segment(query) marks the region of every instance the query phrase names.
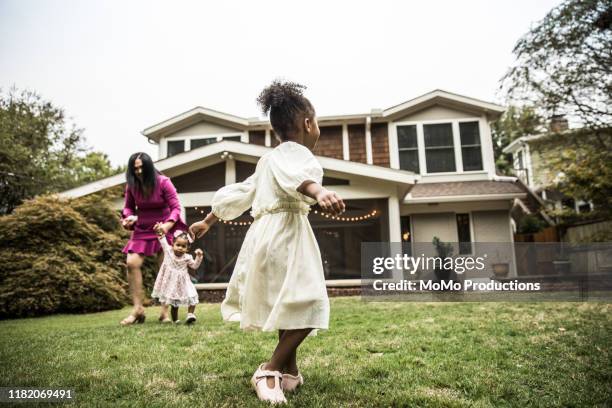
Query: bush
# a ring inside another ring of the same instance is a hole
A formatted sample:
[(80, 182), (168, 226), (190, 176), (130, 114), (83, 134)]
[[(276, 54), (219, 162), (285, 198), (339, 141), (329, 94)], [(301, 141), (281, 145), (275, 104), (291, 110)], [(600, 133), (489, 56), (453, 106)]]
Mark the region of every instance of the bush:
[(520, 220), (517, 228), (517, 232), (523, 234), (530, 234), (537, 233), (547, 227), (547, 223), (535, 215), (530, 214), (525, 216)]
[[(43, 196), (28, 201), (16, 209), (12, 214), (0, 217), (0, 255), (2, 262), (0, 269), (0, 318), (34, 316), (55, 313), (83, 313), (120, 308), (129, 302), (125, 270), (125, 256), (120, 251), (130, 235), (120, 227), (118, 213), (111, 206), (108, 198), (97, 196), (74, 200), (63, 200), (53, 196)], [(149, 260), (144, 282), (150, 285), (155, 272)]]

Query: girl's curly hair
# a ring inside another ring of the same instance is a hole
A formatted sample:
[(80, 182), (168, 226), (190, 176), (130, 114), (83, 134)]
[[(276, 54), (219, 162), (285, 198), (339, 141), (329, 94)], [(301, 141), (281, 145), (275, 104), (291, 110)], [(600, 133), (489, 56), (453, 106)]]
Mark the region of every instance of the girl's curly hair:
[(308, 99), (303, 96), (303, 92), (306, 88), (305, 86), (294, 82), (283, 82), (277, 79), (262, 91), (257, 99), (257, 101), (264, 115), (269, 114), (270, 118), (270, 122), (276, 134), (281, 140), (286, 140), (289, 134), (298, 132), (302, 121), (307, 117), (310, 118), (314, 117), (315, 113), (314, 107)]

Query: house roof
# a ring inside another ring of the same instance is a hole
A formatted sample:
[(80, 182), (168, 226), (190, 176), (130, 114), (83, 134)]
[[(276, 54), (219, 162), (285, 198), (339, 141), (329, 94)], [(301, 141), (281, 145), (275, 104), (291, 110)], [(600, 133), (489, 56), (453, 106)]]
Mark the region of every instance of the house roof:
[[(155, 166), (159, 171), (166, 172), (170, 175), (189, 172), (224, 160), (223, 156), (230, 153), (237, 160), (241, 160), (255, 162), (262, 156), (274, 148), (233, 141), (225, 140), (185, 152), (155, 162)], [(370, 165), (326, 157), (316, 156), (324, 170), (329, 170), (336, 173), (359, 176), (365, 178), (373, 179), (377, 182), (387, 182), (396, 184), (404, 194), (413, 186), (420, 176), (408, 171), (392, 169), (385, 167)], [(60, 196), (74, 198), (87, 195), (123, 184), (126, 182), (124, 173), (106, 178), (60, 193)]]
[(523, 136), (518, 138), (513, 141), (501, 150), (505, 153), (513, 153), (519, 149), (519, 148), (525, 144), (527, 144), (531, 141), (537, 140), (545, 136), (545, 133), (540, 135), (531, 135)]
[(474, 201), (525, 198), (526, 192), (511, 178), (506, 181), (486, 180), (474, 181), (432, 183), (420, 183), (415, 185), (405, 199), (406, 203), (428, 203), (454, 201)]
[[(369, 117), (374, 122), (393, 120), (435, 105), (440, 105), (480, 114), (485, 114), (491, 119), (496, 119), (506, 110), (503, 106), (437, 89), (430, 92), (384, 110), (374, 109), (369, 113), (323, 116), (317, 118), (319, 123), (323, 126), (345, 122), (350, 123), (363, 123)], [(156, 142), (162, 137), (202, 121), (207, 121), (239, 130), (253, 130), (271, 128), (270, 124), (268, 119), (252, 118), (244, 118), (199, 106), (147, 128), (142, 131), (143, 135)]]

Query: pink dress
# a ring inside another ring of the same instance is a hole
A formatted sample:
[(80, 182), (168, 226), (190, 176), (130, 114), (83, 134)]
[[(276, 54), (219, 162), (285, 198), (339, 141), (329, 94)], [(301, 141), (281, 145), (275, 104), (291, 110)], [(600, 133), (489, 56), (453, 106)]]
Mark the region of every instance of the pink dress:
[(180, 257), (176, 256), (171, 246), (167, 243), (166, 239), (162, 236), (159, 241), (164, 251), (164, 260), (157, 276), (151, 296), (159, 299), (160, 303), (174, 306), (187, 305), (195, 305), (199, 303), (198, 295), (195, 287), (191, 280), (188, 272), (188, 268), (197, 269), (202, 261), (202, 256), (197, 256), (195, 260), (190, 254), (185, 254)]
[(123, 249), (122, 253), (138, 253), (146, 256), (150, 256), (160, 252), (161, 248), (153, 227), (158, 222), (175, 221), (174, 227), (167, 234), (167, 240), (171, 244), (174, 231), (179, 230), (187, 231), (188, 227), (181, 218), (181, 209), (176, 190), (169, 178), (158, 173), (156, 186), (149, 197), (145, 198), (138, 192), (126, 185), (125, 198), (125, 204), (122, 213), (123, 219), (132, 215), (138, 216), (131, 238)]

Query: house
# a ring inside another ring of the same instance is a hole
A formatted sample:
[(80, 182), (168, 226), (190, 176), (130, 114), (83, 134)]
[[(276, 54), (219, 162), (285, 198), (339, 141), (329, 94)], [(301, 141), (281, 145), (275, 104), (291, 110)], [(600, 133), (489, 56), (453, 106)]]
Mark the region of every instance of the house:
[[(490, 125), (505, 110), (502, 106), (440, 90), (436, 90), (395, 106), (366, 113), (318, 117), (321, 136), (314, 153), (324, 169), (323, 184), (339, 193), (347, 205), (347, 211), (340, 218), (324, 214), (315, 205), (309, 216), (322, 253), (325, 274), (330, 285), (355, 284), (360, 277), (360, 250), (362, 242), (380, 241), (403, 242), (409, 250), (415, 243), (430, 243), (435, 235), (445, 242), (458, 242), (459, 255), (471, 254), (475, 242), (513, 242), (510, 213), (514, 200), (528, 195), (513, 177), (496, 176)], [(268, 120), (244, 118), (202, 107), (197, 107), (145, 129), (141, 134), (159, 147), (156, 167), (171, 178), (178, 191), (188, 224), (200, 219), (209, 211), (214, 192), (222, 186), (246, 179), (252, 173), (259, 158), (278, 144)], [(204, 237), (205, 263), (198, 272), (199, 281), (212, 287), (222, 287), (229, 279), (241, 242), (252, 219), (247, 212), (235, 220), (220, 223)], [(62, 193), (68, 197), (77, 197), (125, 184), (124, 175), (117, 175)], [(123, 204), (118, 198), (118, 208)]]
[(550, 157), (558, 155), (559, 147), (553, 143), (542, 143), (543, 140), (552, 136), (556, 138), (562, 138), (570, 136), (572, 132), (568, 125), (568, 120), (562, 115), (554, 115), (551, 120), (549, 131), (538, 134), (519, 137), (503, 149), (503, 153), (512, 154), (513, 172), (525, 185), (541, 198), (546, 207), (550, 210), (560, 210), (568, 208), (574, 210), (578, 213), (590, 212), (593, 208), (591, 203), (565, 196), (554, 188), (559, 175), (549, 168)]

